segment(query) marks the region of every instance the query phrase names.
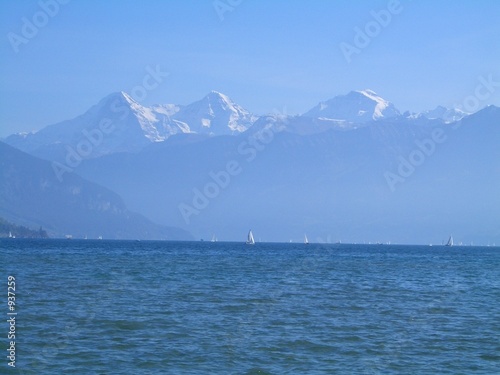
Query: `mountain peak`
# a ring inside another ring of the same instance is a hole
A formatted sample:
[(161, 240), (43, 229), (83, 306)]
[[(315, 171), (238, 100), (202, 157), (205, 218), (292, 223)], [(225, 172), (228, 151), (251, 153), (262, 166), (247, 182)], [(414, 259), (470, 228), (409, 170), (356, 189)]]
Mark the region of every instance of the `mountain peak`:
[(118, 94), (125, 100), (131, 104), (133, 103), (137, 103), (130, 95), (123, 91), (120, 91)]
[(439, 105), (432, 110), (425, 111), (420, 114), (419, 115), (429, 119), (438, 119), (442, 120), (446, 123), (449, 123), (457, 121), (470, 114), (456, 108), (449, 109), (443, 106)]
[(377, 94), (373, 91), (368, 89), (360, 91), (359, 91), (362, 95), (373, 101), (377, 103), (375, 107), (374, 115), (373, 119), (375, 120), (384, 117), (384, 116), (383, 112), (388, 108), (393, 105), (388, 101), (384, 99)]
[(211, 102), (215, 102), (219, 103), (233, 106), (235, 105), (232, 99), (231, 99), (226, 95), (217, 91), (213, 90), (210, 93), (205, 96), (205, 99), (207, 99)]
[[(351, 91), (346, 95), (344, 96), (361, 96), (366, 97), (373, 100), (385, 100), (379, 96), (375, 91), (369, 89), (365, 89), (363, 90), (355, 90)], [(344, 95), (340, 95), (338, 96), (342, 96)]]
[(365, 89), (365, 90), (354, 91), (352, 92), (357, 93), (362, 95), (365, 97), (378, 102), (389, 103), (388, 101), (384, 99), (375, 92), (374, 91), (369, 89)]
[(225, 95), (220, 92), (215, 90), (211, 90), (209, 94), (206, 96), (212, 96), (210, 95), (216, 96), (220, 96), (224, 97)]
[(236, 103), (226, 95), (214, 90), (213, 90), (200, 100), (188, 105), (175, 114), (174, 118), (187, 124), (192, 131), (202, 134), (223, 135), (237, 134), (242, 132), (249, 128), (255, 120), (253, 115)]
[(366, 96), (377, 96), (378, 98), (378, 94), (376, 94), (373, 90), (367, 89), (358, 91), (356, 91)]
[(372, 90), (367, 89), (359, 91), (352, 91), (345, 95), (340, 95), (319, 104), (304, 114), (304, 116), (335, 120), (343, 120), (357, 124), (364, 123), (385, 118), (399, 116), (400, 112), (395, 108), (393, 104), (381, 97)]
[(105, 108), (114, 108), (119, 106), (134, 107), (140, 106), (130, 95), (123, 91), (117, 91), (119, 92), (114, 92), (106, 96), (99, 101), (91, 110), (99, 110)]
[(101, 101), (106, 101), (113, 100), (119, 99), (117, 100), (122, 100), (126, 101), (130, 103), (136, 103), (136, 102), (130, 95), (123, 91), (117, 91), (119, 92), (114, 92), (104, 97)]

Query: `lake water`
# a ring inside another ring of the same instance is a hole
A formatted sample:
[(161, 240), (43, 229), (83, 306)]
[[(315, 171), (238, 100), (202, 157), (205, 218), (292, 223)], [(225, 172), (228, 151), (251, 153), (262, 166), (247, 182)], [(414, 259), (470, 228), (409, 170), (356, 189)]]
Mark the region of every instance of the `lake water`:
[[(52, 240), (1, 240), (0, 267), (3, 287), (0, 312), (3, 316), (1, 374), (384, 374), (500, 374), (500, 248), (466, 247), (324, 244), (259, 244), (248, 246), (242, 243)], [(7, 276), (14, 276), (16, 283), (16, 368), (8, 367)]]

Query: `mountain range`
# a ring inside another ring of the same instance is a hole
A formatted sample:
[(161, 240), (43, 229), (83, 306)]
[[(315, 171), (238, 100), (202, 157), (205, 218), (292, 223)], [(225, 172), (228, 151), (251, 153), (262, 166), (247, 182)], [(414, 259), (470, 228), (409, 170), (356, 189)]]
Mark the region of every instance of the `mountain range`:
[[(138, 152), (151, 143), (161, 142), (177, 134), (195, 134), (213, 136), (241, 134), (255, 125), (258, 127), (272, 122), (286, 130), (300, 134), (321, 132), (331, 129), (350, 129), (363, 126), (370, 122), (393, 118), (402, 118), (401, 114), (395, 106), (370, 90), (351, 92), (320, 103), (303, 115), (291, 116), (284, 114), (254, 115), (234, 102), (226, 95), (213, 91), (200, 100), (186, 106), (171, 104), (144, 106), (140, 104), (129, 95), (123, 92), (113, 93), (104, 98), (86, 112), (76, 118), (48, 126), (37, 132), (13, 134), (5, 139), (6, 143), (21, 150), (45, 159), (64, 162), (68, 155), (77, 154), (82, 159), (94, 158), (119, 152)], [(408, 117), (458, 121), (467, 114), (458, 110), (438, 106), (436, 109), (418, 114), (407, 114)]]
[(150, 143), (161, 142), (176, 134), (190, 133), (214, 135), (238, 134), (248, 129), (257, 118), (233, 102), (226, 95), (213, 91), (202, 99), (187, 106), (169, 104), (147, 107), (141, 105), (125, 92), (114, 93), (104, 98), (82, 115), (44, 128), (38, 132), (14, 134), (6, 138), (5, 142), (28, 153), (50, 160), (64, 161), (68, 153), (77, 153), (87, 157), (97, 157), (118, 152), (138, 152)]
[(173, 226), (192, 233), (197, 238), (209, 238), (215, 233), (219, 239), (238, 240), (252, 227), (257, 240), (279, 240), (300, 239), (306, 231), (312, 241), (370, 241), (412, 243), (438, 243), (452, 233), (457, 241), (500, 242), (500, 199), (497, 193), (500, 189), (499, 140), (500, 110), (492, 105), (474, 114), (441, 107), (421, 113), (402, 113), (391, 103), (370, 90), (351, 92), (320, 103), (302, 115), (272, 114), (257, 116), (238, 105), (225, 95), (214, 91), (195, 103), (186, 106), (170, 104), (144, 107), (124, 92), (111, 94), (77, 118), (49, 126), (35, 133), (16, 134), (6, 138), (4, 142), (34, 156), (50, 161), (52, 177), (60, 182), (77, 175), (118, 194), (127, 208), (163, 225)]

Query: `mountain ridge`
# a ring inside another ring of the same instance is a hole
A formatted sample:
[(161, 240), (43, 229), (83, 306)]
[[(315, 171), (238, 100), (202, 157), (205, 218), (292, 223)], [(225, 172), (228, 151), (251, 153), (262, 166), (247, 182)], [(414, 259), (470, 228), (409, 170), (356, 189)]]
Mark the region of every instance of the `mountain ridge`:
[(18, 224), (34, 227), (43, 226), (53, 237), (61, 237), (67, 234), (82, 238), (86, 236), (93, 238), (100, 236), (110, 239), (191, 239), (190, 235), (183, 230), (154, 224), (141, 215), (128, 210), (121, 197), (109, 189), (87, 180), (71, 172), (66, 173), (63, 179), (58, 179), (53, 169), (53, 164), (25, 153), (0, 141), (0, 216)]
[(343, 120), (358, 124), (374, 121), (384, 118), (400, 116), (401, 114), (393, 104), (377, 95), (374, 91), (367, 89), (359, 91), (352, 91), (345, 95), (340, 95), (319, 104), (307, 112), (302, 116), (309, 117), (322, 118), (334, 120)]
[[(4, 141), (8, 144), (40, 158), (62, 162), (71, 154), (78, 154), (81, 159), (94, 158), (113, 153), (128, 152), (138, 152), (151, 143), (162, 142), (175, 135), (197, 133), (211, 136), (228, 135), (236, 135), (249, 131), (253, 131), (272, 121), (276, 128), (302, 134), (313, 134), (331, 129), (346, 130), (352, 129), (385, 119), (404, 116), (392, 103), (384, 99), (370, 89), (358, 91), (352, 91), (345, 95), (338, 95), (315, 106), (301, 115), (291, 115), (271, 114), (258, 116), (251, 113), (236, 103), (226, 95), (214, 90), (199, 100), (187, 105), (163, 104), (144, 106), (122, 91), (109, 94), (82, 114), (72, 119), (53, 124), (33, 133), (19, 133), (8, 136)], [(438, 108), (418, 114), (409, 114), (408, 117), (433, 119), (449, 123), (459, 120), (468, 114), (452, 109)]]

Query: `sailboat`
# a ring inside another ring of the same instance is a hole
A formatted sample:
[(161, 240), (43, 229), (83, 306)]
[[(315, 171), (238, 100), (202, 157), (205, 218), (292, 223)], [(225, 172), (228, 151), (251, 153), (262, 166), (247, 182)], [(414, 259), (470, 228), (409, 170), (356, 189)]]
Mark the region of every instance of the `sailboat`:
[(304, 244), (307, 244), (305, 245), (309, 244), (309, 242), (306, 233), (304, 236)]
[(9, 236), (7, 237), (12, 238), (16, 238), (14, 234), (13, 236), (10, 230), (9, 232)]
[(254, 245), (255, 243), (254, 237), (251, 229), (248, 234), (246, 244), (249, 245)]
[(217, 242), (217, 237), (216, 239), (215, 233), (212, 237), (211, 242)]
[(449, 247), (453, 246), (453, 237), (450, 235), (449, 239), (445, 246)]

